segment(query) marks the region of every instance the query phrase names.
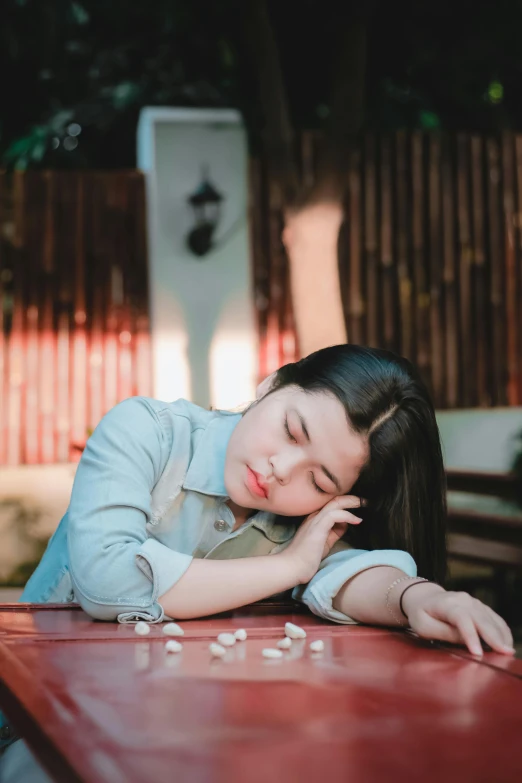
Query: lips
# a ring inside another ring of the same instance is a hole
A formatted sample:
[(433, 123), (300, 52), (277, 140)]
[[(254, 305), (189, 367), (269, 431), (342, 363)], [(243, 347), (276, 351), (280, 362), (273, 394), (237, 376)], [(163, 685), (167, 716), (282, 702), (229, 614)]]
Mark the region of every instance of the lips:
[(266, 485), (259, 474), (252, 470), (247, 466), (247, 484), (251, 492), (255, 495), (259, 497), (268, 498), (268, 491)]

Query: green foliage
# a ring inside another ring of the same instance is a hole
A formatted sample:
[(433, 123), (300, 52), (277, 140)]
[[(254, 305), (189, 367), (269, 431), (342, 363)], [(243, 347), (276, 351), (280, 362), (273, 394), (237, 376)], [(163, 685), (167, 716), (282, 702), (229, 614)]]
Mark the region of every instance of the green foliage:
[[(262, 131), (252, 40), (246, 40), (241, 18), (242, 0), (58, 0), (4, 0), (0, 5), (0, 65), (4, 78), (0, 156), (8, 167), (113, 167), (134, 165), (136, 120), (144, 105), (230, 106), (242, 109), (253, 140)], [(522, 85), (522, 55), (518, 32), (522, 26), (522, 0), (438, 0), (375, 0), (362, 4), (357, 0), (345, 0), (367, 20), (368, 58), (366, 73), (346, 77), (364, 80), (366, 91), (366, 127), (387, 131), (398, 127), (441, 128), (486, 131), (522, 125), (522, 107), (518, 99)], [(330, 91), (343, 41), (336, 0), (304, 0), (299, 3), (267, 0), (294, 121), (298, 127), (320, 127), (330, 115)], [(81, 133), (71, 143), (67, 129), (72, 121), (81, 125)]]

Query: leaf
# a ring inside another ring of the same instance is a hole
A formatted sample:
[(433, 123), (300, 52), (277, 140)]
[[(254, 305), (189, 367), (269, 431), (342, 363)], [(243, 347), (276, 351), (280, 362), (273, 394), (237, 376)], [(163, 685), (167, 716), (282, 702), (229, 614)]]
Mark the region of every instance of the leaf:
[(89, 12), (84, 8), (81, 4), (75, 0), (73, 0), (72, 4), (70, 9), (72, 18), (75, 23), (79, 25), (83, 25), (87, 24), (90, 20)]

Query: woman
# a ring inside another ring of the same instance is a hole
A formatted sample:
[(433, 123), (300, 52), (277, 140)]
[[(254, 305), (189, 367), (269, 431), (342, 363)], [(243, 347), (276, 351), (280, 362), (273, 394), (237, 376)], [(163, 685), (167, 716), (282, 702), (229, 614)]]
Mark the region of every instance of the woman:
[[(499, 652), (513, 649), (510, 630), (492, 610), (465, 594), (445, 593), (445, 488), (443, 464), (434, 411), (426, 391), (409, 362), (387, 352), (349, 344), (326, 348), (275, 372), (258, 390), (258, 399), (242, 414), (204, 410), (183, 400), (170, 403), (135, 397), (117, 405), (105, 416), (89, 440), (77, 470), (70, 505), (21, 599), (27, 601), (78, 601), (91, 616), (104, 620), (161, 622), (165, 617), (185, 619), (231, 609), (289, 589), (315, 613), (333, 621), (408, 624), (421, 636), (465, 643), (477, 656), (482, 653), (479, 636)], [(353, 513), (361, 503), (364, 498), (360, 518)]]
[(78, 602), (94, 619), (127, 622), (193, 618), (235, 608), (292, 588), (294, 596), (318, 615), (336, 622), (408, 626), (421, 637), (465, 644), (473, 654), (482, 655), (481, 638), (497, 652), (513, 654), (513, 640), (508, 626), (493, 610), (465, 593), (445, 592), (445, 480), (435, 415), (427, 392), (410, 363), (387, 352), (348, 344), (322, 349), (296, 363), (283, 366), (260, 386), (257, 399), (243, 414), (204, 410), (182, 399), (172, 403), (134, 397), (117, 405), (103, 418), (87, 444), (77, 470), (70, 505), (21, 599), (32, 602)]

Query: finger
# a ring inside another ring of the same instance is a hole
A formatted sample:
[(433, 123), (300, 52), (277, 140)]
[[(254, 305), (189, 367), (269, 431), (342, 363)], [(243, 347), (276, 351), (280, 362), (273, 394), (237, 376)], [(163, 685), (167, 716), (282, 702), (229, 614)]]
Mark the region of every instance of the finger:
[(505, 620), (490, 607), (484, 604), (480, 603), (480, 606), (487, 611), (488, 615), (499, 631), (504, 644), (510, 651), (514, 649), (513, 646), (514, 642), (511, 630)]
[(357, 496), (353, 495), (341, 495), (334, 498), (329, 502), (325, 508), (331, 505), (331, 507), (344, 508), (351, 508), (360, 507), (366, 504), (365, 500)]
[(483, 651), (478, 632), (474, 620), (467, 609), (458, 608), (448, 613), (447, 620), (456, 626), (460, 634), (462, 640), (465, 645), (472, 654), (482, 657)]
[(508, 645), (504, 640), (504, 636), (503, 632), (494, 621), (490, 614), (484, 609), (488, 608), (479, 603), (473, 611), (473, 616), (475, 624), (482, 639), (494, 650), (504, 654), (514, 652), (512, 645)]
[(441, 620), (435, 618), (423, 611), (420, 619), (411, 624), (412, 629), (422, 638), (431, 639), (457, 644), (461, 642), (460, 634), (456, 628)]
[(360, 524), (362, 519), (349, 511), (342, 509), (332, 509), (326, 514), (317, 517), (317, 524), (323, 525), (327, 527), (331, 527), (336, 523)]

